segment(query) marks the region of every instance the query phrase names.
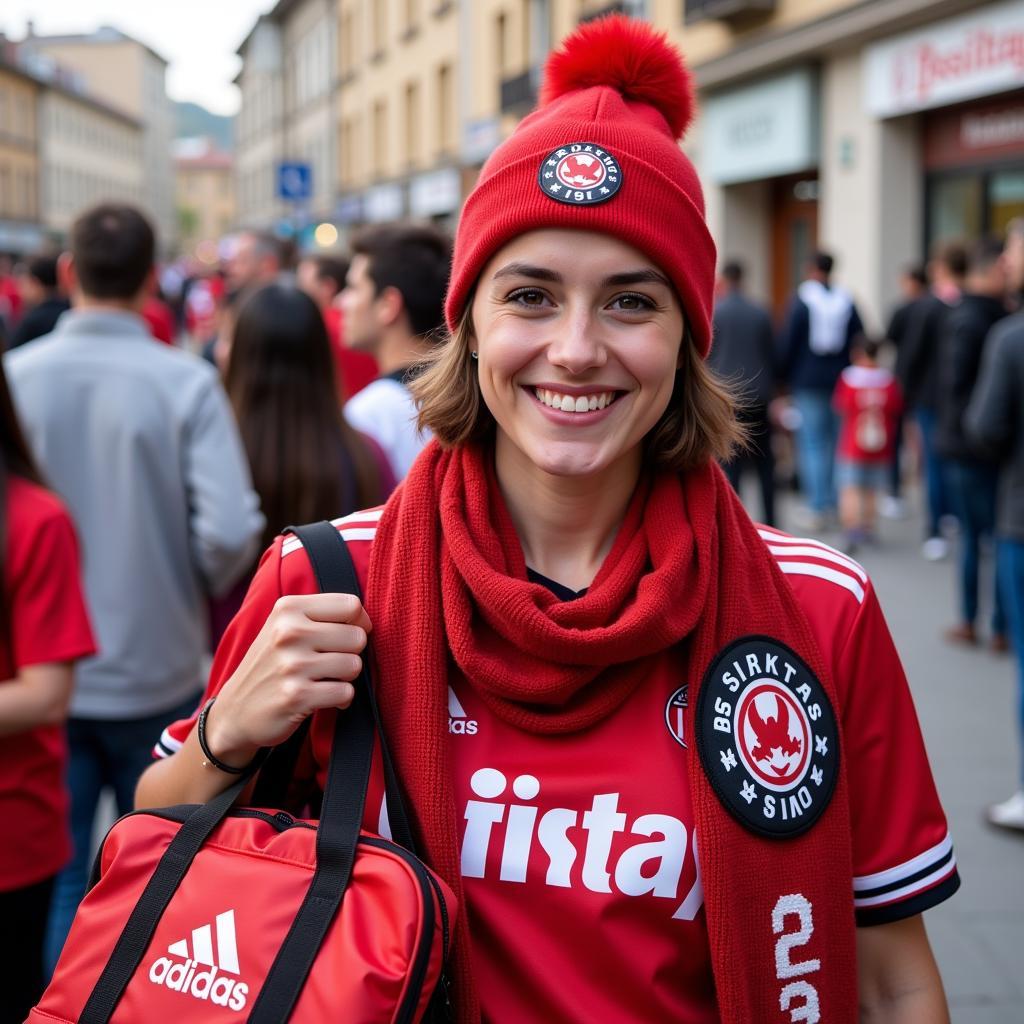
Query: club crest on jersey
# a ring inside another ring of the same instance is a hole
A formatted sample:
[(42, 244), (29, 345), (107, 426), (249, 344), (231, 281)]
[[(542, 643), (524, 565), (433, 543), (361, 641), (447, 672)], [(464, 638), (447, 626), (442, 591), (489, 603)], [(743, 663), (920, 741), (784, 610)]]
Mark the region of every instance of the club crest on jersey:
[(551, 152), (543, 161), (538, 171), (538, 183), (543, 192), (551, 198), (570, 205), (594, 205), (611, 199), (620, 189), (622, 182), (621, 168), (617, 159), (604, 148), (593, 143), (579, 142), (565, 145)]
[(688, 706), (688, 684), (680, 687), (674, 692), (667, 702), (665, 710), (665, 720), (669, 733), (683, 748), (687, 747), (685, 728), (685, 712)]
[(804, 661), (785, 645), (769, 637), (751, 636), (734, 641), (715, 657), (702, 683), (695, 714), (696, 747), (705, 772), (719, 799), (737, 820), (752, 831), (775, 839), (801, 835), (815, 823), (830, 802), (839, 769), (838, 729), (834, 711), (823, 686)]

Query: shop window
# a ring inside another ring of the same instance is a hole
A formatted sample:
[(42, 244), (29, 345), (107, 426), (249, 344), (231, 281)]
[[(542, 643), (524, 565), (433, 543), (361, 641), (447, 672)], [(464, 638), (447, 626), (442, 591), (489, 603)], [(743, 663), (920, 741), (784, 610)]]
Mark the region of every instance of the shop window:
[(989, 218), (992, 231), (1004, 236), (1009, 222), (1015, 218), (1024, 217), (1024, 168), (997, 172), (992, 175), (989, 196)]
[(945, 240), (969, 240), (979, 238), (984, 231), (983, 214), (983, 182), (980, 175), (969, 173), (942, 177), (933, 182), (929, 203), (929, 227), (930, 243)]

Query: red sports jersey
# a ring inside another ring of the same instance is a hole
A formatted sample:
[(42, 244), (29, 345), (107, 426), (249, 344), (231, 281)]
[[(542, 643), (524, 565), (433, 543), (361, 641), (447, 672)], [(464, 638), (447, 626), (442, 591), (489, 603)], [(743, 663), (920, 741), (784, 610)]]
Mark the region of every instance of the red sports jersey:
[(879, 367), (849, 366), (842, 373), (837, 383), (833, 397), (833, 406), (842, 419), (838, 444), (838, 457), (860, 463), (888, 464), (894, 457), (898, 422), (904, 405), (899, 385), (890, 370)]
[[(466, 680), (456, 674), (449, 683), (449, 728), (459, 807), (462, 873), (484, 1019), (493, 1022), (532, 1020), (668, 1020), (709, 1024), (718, 1020), (687, 776), (693, 746), (683, 724), (689, 692), (678, 651), (669, 650), (630, 700), (594, 727), (572, 736), (523, 733), (491, 715)], [(949, 895), (956, 885), (955, 861), (903, 671), (867, 576), (857, 563), (817, 542), (762, 528), (762, 536), (793, 585), (836, 680), (852, 800), (854, 892), (859, 924), (881, 923), (917, 913)], [(314, 576), (296, 538), (278, 539), (265, 556), (246, 600), (216, 656), (208, 692), (213, 695), (236, 667), (280, 594), (316, 592)], [(337, 521), (364, 583), (379, 511), (359, 513)], [(330, 714), (313, 728), (313, 754), (321, 780), (330, 745)], [(366, 827), (387, 833), (378, 772), (367, 803)], [(164, 732), (156, 752), (163, 757), (179, 749), (193, 722), (177, 722)]]
[(343, 319), (341, 310), (333, 305), (324, 309), (324, 318), (334, 359), (337, 388), (343, 402), (363, 389), (379, 375), (376, 361), (370, 354), (349, 348), (343, 342)]
[[(10, 681), (26, 666), (75, 660), (96, 651), (80, 586), (78, 548), (70, 518), (56, 497), (47, 491), (14, 475), (7, 482), (4, 596), (9, 629), (0, 632), (0, 680)], [(25, 887), (55, 874), (69, 858), (68, 804), (64, 781), (65, 753), (63, 729), (53, 726), (35, 728), (0, 739), (0, 818), (6, 823), (0, 847), (0, 892)]]

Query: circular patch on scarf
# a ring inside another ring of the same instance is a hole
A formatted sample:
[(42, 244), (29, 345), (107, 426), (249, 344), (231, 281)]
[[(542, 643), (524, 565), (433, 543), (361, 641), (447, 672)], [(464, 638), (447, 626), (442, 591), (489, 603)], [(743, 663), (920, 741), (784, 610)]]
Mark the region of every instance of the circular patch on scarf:
[(622, 181), (621, 168), (617, 159), (605, 149), (593, 143), (577, 142), (562, 146), (548, 154), (541, 164), (538, 173), (538, 184), (542, 191), (551, 198), (570, 205), (595, 205), (611, 199), (620, 189)]
[(695, 713), (695, 742), (703, 769), (715, 792), (730, 814), (750, 830), (769, 838), (787, 838), (801, 834), (813, 826), (830, 802), (839, 772), (838, 728), (834, 710), (823, 686), (805, 662), (787, 646), (769, 637), (748, 635), (730, 644), (714, 658), (702, 682)]

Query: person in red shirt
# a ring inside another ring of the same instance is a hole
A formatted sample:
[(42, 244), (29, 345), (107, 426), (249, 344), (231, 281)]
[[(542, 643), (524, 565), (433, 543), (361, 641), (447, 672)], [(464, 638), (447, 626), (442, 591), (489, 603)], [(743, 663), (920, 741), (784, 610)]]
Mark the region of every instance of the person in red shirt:
[(839, 488), (839, 512), (849, 554), (865, 542), (873, 540), (875, 534), (878, 494), (887, 492), (887, 470), (895, 458), (899, 424), (903, 409), (901, 389), (893, 373), (877, 363), (881, 344), (877, 339), (861, 335), (854, 339), (851, 351), (852, 365), (841, 373), (833, 395), (833, 406), (841, 421), (837, 452), (837, 481)]
[(43, 938), (54, 879), (71, 855), (67, 797), (64, 786), (65, 750), (62, 728), (72, 688), (75, 661), (94, 653), (95, 646), (80, 585), (78, 547), (72, 522), (59, 500), (43, 487), (16, 417), (4, 373), (0, 367), (0, 532), (3, 554), (0, 605), (0, 815), (4, 823), (0, 855), (0, 1023), (20, 1024), (43, 990)]
[(342, 402), (350, 398), (376, 379), (378, 372), (376, 360), (369, 354), (345, 346), (342, 310), (336, 300), (345, 284), (349, 266), (348, 261), (326, 253), (305, 255), (299, 262), (296, 273), (297, 285), (316, 302), (325, 322), (334, 360), (337, 389)]
[[(411, 388), (433, 437), (387, 505), (334, 521), (353, 554), (365, 597), (318, 592), (301, 541), (275, 539), (215, 657), (205, 700), (205, 755), (191, 718), (168, 727), (136, 795), (140, 808), (211, 799), (232, 781), (214, 762), (239, 769), (314, 716), (296, 779), (321, 784), (335, 714), (350, 705), (363, 657), (372, 659), (383, 724), (421, 854), (461, 901), (448, 968), (457, 1024), (558, 1020), (724, 1022), (948, 1020), (942, 988), (919, 914), (957, 889), (956, 862), (902, 671), (869, 581), (858, 564), (829, 547), (752, 524), (717, 464), (741, 438), (731, 394), (707, 368), (715, 258), (696, 172), (677, 144), (692, 115), (689, 80), (677, 51), (645, 23), (614, 16), (582, 25), (549, 60), (540, 106), (490, 157), (461, 215), (446, 306), (448, 336)], [(364, 828), (390, 834), (379, 765), (364, 808)]]

